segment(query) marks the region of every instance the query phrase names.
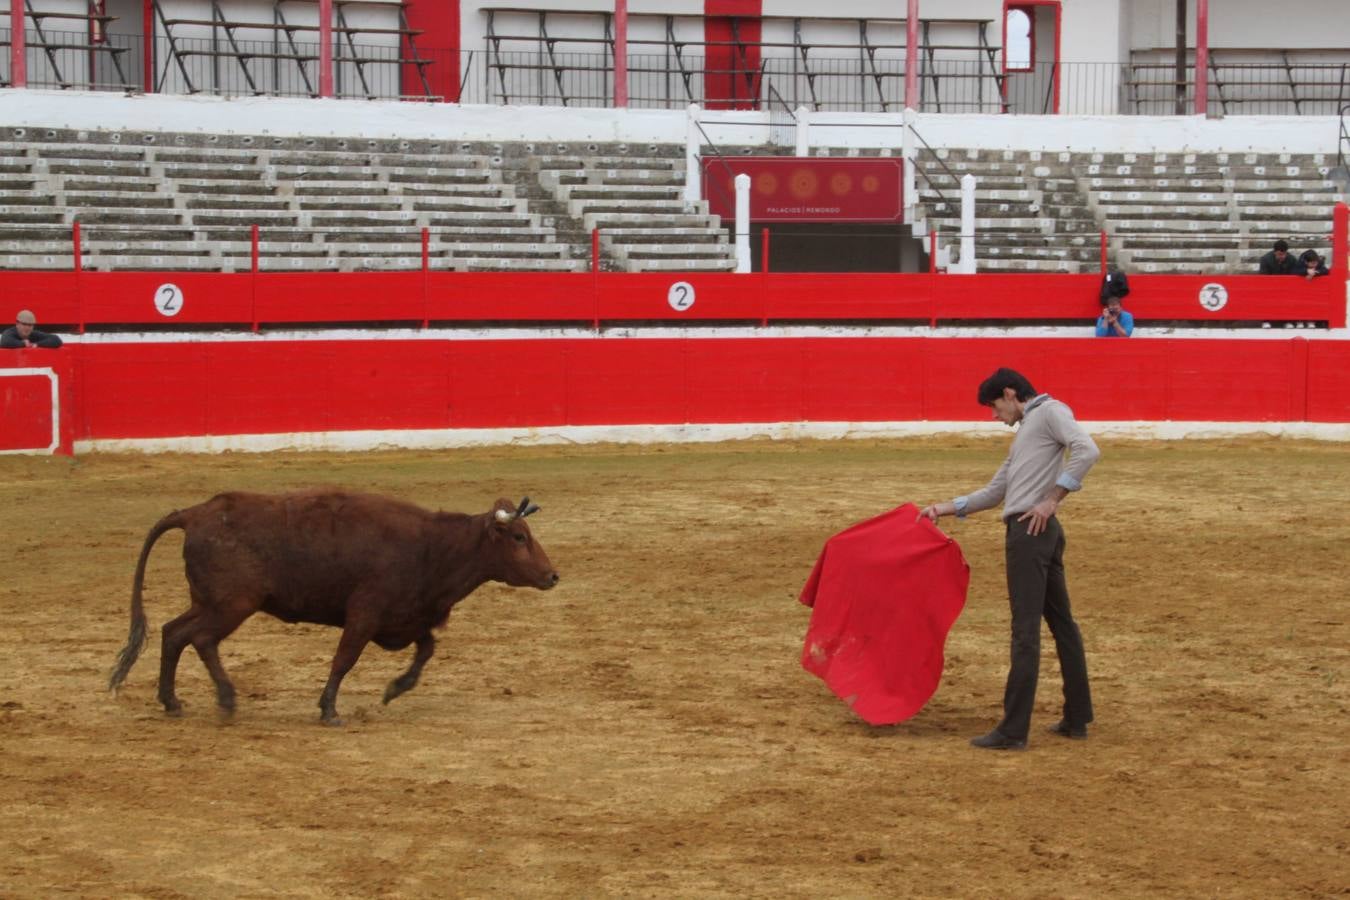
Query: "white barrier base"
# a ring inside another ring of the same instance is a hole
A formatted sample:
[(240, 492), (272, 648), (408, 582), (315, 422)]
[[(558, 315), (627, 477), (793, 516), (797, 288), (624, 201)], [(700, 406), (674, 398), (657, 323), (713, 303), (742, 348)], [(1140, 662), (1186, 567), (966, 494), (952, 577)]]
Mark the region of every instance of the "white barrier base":
[[(339, 451), (366, 451), (388, 449), (443, 449), (488, 446), (530, 446), (615, 443), (702, 443), (756, 439), (801, 440), (881, 439), (939, 435), (997, 437), (1011, 432), (999, 423), (917, 421), (913, 422), (841, 423), (769, 423), (694, 425), (562, 426), (527, 428), (436, 429), (421, 430), (325, 432), (95, 440), (75, 441), (75, 453), (168, 452), (214, 453), (227, 452), (266, 452), (288, 450)], [(1350, 423), (1257, 422), (1089, 422), (1082, 423), (1093, 436), (1155, 440), (1218, 439), (1246, 436), (1263, 436), (1330, 441), (1350, 441)]]

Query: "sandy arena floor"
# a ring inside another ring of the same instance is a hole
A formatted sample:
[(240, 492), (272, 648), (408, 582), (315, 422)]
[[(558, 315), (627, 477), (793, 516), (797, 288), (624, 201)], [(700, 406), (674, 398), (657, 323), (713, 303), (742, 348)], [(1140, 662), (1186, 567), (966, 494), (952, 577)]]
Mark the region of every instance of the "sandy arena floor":
[[(997, 517), (944, 520), (973, 567), (970, 601), (951, 634), (944, 684), (924, 711), (899, 727), (869, 728), (797, 664), (809, 612), (795, 598), (827, 536), (906, 500), (929, 502), (984, 484), (1002, 458), (1007, 438), (324, 454), (46, 458), (0, 457), (0, 543), (7, 557), (0, 592), (0, 896), (19, 897), (735, 896), (740, 897), (1321, 896), (1350, 894), (1350, 455), (1345, 446), (1273, 440), (1169, 443), (1109, 442), (1085, 489), (1063, 506), (1070, 587), (1087, 644), (1099, 721), (1085, 744), (1040, 734), (1057, 716), (1059, 677), (1048, 638), (1031, 750), (1017, 755), (973, 751), (965, 742), (997, 721), (1006, 666), (1008, 618)], [(221, 648), (240, 697), (233, 723), (219, 721), (208, 677), (191, 649), (179, 668), (185, 718), (166, 719), (154, 699), (160, 625), (187, 607), (178, 531), (159, 541), (146, 582), (152, 641), (117, 698), (106, 693), (107, 670), (125, 639), (131, 574), (145, 532), (160, 515), (227, 489), (284, 490), (319, 484), (371, 489), (437, 508), (483, 512), (495, 497), (530, 495), (544, 508), (530, 523), (564, 578), (552, 593), (487, 586), (456, 608), (418, 688), (386, 708), (379, 697), (412, 655), (369, 648), (338, 697), (346, 728), (321, 728), (316, 704), (339, 632), (255, 617)]]

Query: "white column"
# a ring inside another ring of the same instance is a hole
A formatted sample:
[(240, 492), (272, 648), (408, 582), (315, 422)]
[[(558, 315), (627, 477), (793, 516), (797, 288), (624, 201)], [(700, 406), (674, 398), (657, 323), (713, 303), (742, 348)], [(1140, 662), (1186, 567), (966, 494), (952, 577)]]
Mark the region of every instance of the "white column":
[(686, 139), (686, 182), (684, 192), (684, 202), (688, 207), (697, 204), (701, 198), (701, 186), (700, 153), (702, 138), (698, 124), (700, 108), (698, 104), (690, 104), (688, 108)]
[(735, 192), (735, 233), (736, 273), (748, 273), (752, 271), (750, 240), (750, 195), (751, 179), (749, 175), (742, 173), (735, 176), (734, 182)]
[(968, 173), (961, 178), (961, 223), (959, 272), (965, 274), (976, 274), (975, 243), (975, 194), (976, 180), (974, 176)]
[(795, 156), (800, 157), (810, 156), (810, 137), (809, 133), (810, 123), (810, 110), (805, 106), (798, 106), (795, 112), (796, 118), (796, 137)]
[(914, 213), (917, 202), (917, 182), (914, 161), (917, 155), (916, 141), (912, 130), (917, 118), (916, 110), (907, 107), (903, 112), (902, 145), (901, 154), (903, 159), (902, 190), (905, 220), (911, 223), (915, 217)]

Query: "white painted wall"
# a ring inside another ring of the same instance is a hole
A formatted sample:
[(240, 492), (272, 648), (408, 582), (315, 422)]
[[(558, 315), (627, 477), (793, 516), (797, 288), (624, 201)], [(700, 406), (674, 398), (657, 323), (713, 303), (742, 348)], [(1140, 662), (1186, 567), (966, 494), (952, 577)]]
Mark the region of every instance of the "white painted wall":
[[(423, 104), (377, 101), (152, 96), (0, 89), (0, 127), (32, 126), (196, 133), (504, 141), (592, 141), (684, 144), (686, 111), (581, 109)], [(933, 147), (1090, 152), (1251, 152), (1336, 153), (1339, 120), (1331, 116), (1276, 117), (1236, 116), (1211, 121), (1200, 117), (920, 115), (915, 126)], [(813, 146), (900, 149), (897, 115), (828, 113), (812, 125)], [(705, 126), (714, 142), (731, 144), (768, 140), (768, 116), (764, 112), (704, 112)], [(719, 126), (718, 122), (763, 121), (765, 127)]]
[[(1213, 48), (1345, 48), (1350, 37), (1350, 4), (1342, 0), (1292, 0), (1274, 5), (1268, 0), (1209, 0), (1208, 41)], [(1124, 6), (1128, 20), (1131, 45), (1138, 48), (1172, 48), (1175, 44), (1176, 0), (1133, 0)], [(1188, 24), (1187, 29), (1188, 45), (1195, 46), (1197, 0), (1187, 0)]]

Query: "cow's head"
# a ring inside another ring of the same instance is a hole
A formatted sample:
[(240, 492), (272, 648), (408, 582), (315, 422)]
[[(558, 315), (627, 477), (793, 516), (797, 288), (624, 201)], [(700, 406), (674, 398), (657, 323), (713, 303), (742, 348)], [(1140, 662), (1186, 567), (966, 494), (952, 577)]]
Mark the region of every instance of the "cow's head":
[(529, 586), (545, 589), (552, 588), (560, 578), (542, 547), (534, 539), (524, 518), (540, 509), (526, 497), (517, 505), (504, 498), (497, 500), (489, 517), (488, 536), (491, 547), (491, 569), (490, 578), (514, 586)]

